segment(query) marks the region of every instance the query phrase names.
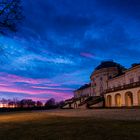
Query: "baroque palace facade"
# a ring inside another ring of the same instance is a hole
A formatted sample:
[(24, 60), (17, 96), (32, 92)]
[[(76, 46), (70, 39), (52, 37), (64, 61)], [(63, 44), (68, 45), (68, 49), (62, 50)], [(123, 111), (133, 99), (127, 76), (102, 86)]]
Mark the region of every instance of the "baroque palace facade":
[(126, 69), (122, 66), (119, 64), (112, 61), (104, 61), (98, 66), (97, 66), (93, 72), (90, 77), (91, 82), (88, 84), (86, 84), (78, 89), (74, 91), (74, 97), (65, 101), (65, 103), (62, 108), (86, 108), (105, 107), (109, 107), (107, 108), (116, 107), (140, 107), (140, 64), (133, 64), (131, 68), (127, 69)]

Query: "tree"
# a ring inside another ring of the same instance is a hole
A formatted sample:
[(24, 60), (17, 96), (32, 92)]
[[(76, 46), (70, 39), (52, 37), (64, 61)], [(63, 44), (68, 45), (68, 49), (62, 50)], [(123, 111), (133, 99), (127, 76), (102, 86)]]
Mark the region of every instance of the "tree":
[(20, 101), (20, 106), (24, 108), (36, 107), (35, 106), (35, 102), (33, 100), (29, 99), (24, 99)]
[(22, 11), (21, 0), (0, 0), (0, 32), (1, 34), (5, 34), (8, 31), (14, 31), (14, 33), (17, 29), (17, 23), (23, 18), (22, 13)]
[(36, 104), (37, 107), (42, 107), (43, 105), (44, 104), (40, 101), (37, 101)]
[(61, 108), (64, 106), (65, 102), (64, 101), (60, 101), (58, 105), (59, 105), (60, 109)]
[(16, 107), (16, 106), (15, 102), (11, 100), (11, 101), (8, 102), (8, 107), (12, 108)]
[(3, 107), (7, 107), (8, 105), (9, 100), (7, 99), (2, 98), (0, 102), (1, 102), (2, 106)]
[(49, 99), (45, 104), (45, 106), (49, 108), (53, 108), (55, 105), (55, 99), (53, 98)]

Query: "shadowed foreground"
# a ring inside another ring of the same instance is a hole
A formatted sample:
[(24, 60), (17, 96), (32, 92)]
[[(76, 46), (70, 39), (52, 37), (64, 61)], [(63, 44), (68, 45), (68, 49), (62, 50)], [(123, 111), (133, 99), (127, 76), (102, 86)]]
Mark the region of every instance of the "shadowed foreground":
[[(108, 119), (103, 117), (101, 118), (95, 116), (97, 116), (101, 113), (105, 111), (104, 116), (110, 114), (108, 113), (112, 111), (110, 110), (98, 110), (92, 111), (93, 110), (85, 111), (78, 111), (77, 115), (76, 117), (76, 112), (71, 110), (62, 111), (58, 111), (40, 112), (31, 112), (13, 113), (9, 113), (1, 114), (0, 117), (0, 139), (3, 140), (16, 140), (14, 139), (21, 140), (94, 140), (128, 140), (132, 140), (132, 139), (136, 140), (140, 139), (140, 120), (131, 119), (127, 120), (127, 118), (125, 121), (121, 119)], [(92, 113), (89, 114), (91, 115), (84, 115), (91, 111)], [(118, 111), (120, 112), (125, 113), (122, 109)], [(133, 112), (131, 109), (129, 114)], [(139, 110), (135, 112), (140, 112), (140, 110)], [(69, 116), (65, 115), (69, 113)], [(125, 112), (129, 112), (129, 109), (128, 111)], [(114, 111), (113, 109), (112, 112)], [(81, 112), (81, 117), (80, 115)]]

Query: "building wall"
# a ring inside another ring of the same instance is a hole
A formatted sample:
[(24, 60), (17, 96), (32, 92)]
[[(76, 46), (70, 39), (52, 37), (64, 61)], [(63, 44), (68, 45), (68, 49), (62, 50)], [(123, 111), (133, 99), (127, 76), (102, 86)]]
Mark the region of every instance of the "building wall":
[(86, 109), (86, 107), (87, 109), (86, 104), (84, 104), (81, 106), (78, 105), (82, 102), (79, 100), (74, 102), (71, 104), (71, 106), (72, 108), (77, 109)]
[(135, 67), (125, 71), (125, 74), (122, 75), (115, 78), (109, 80), (108, 83), (108, 87), (111, 88), (120, 86), (136, 82), (140, 81), (140, 66), (136, 66), (138, 67)]
[(95, 84), (95, 91), (96, 95), (94, 96), (100, 96), (103, 92), (104, 90), (108, 89), (108, 79), (111, 77), (116, 76), (114, 75), (118, 74), (118, 69), (115, 67), (111, 67), (109, 68), (105, 68), (98, 70), (97, 70), (92, 74), (91, 78), (92, 82), (91, 81), (92, 88)]
[[(63, 109), (73, 108), (73, 109), (80, 109), (80, 108), (83, 108), (86, 109), (87, 108), (87, 105), (86, 104), (80, 105), (82, 102), (84, 102), (88, 97), (81, 97), (80, 99), (76, 99), (75, 101), (74, 99), (68, 100), (68, 101), (65, 101), (66, 105), (65, 106), (63, 106)], [(80, 106), (79, 105), (80, 105)]]
[[(112, 92), (104, 95), (105, 97), (105, 106), (108, 107), (117, 107), (132, 106), (140, 106), (140, 87), (136, 87), (138, 88), (134, 88), (120, 91)], [(132, 99), (132, 104), (130, 103), (131, 101)], [(111, 101), (109, 101), (110, 99), (111, 96)], [(120, 96), (117, 96), (118, 95)]]
[(103, 107), (103, 104), (105, 103), (101, 102), (94, 105), (89, 106), (92, 108), (96, 108)]
[(92, 86), (82, 89), (74, 91), (74, 97), (77, 98), (84, 96), (92, 96), (93, 94), (93, 89), (90, 87)]
[(127, 84), (134, 82), (140, 81), (140, 66), (137, 66), (131, 69), (126, 71), (125, 76), (126, 85)]
[[(106, 106), (108, 107), (131, 106), (140, 106), (140, 87), (136, 87), (138, 88), (133, 88), (125, 90), (118, 91), (105, 94), (105, 98)], [(125, 74), (122, 75), (118, 77), (112, 79), (108, 81), (109, 88), (120, 87), (118, 86), (127, 85), (132, 83), (139, 82), (140, 80), (140, 66), (135, 66), (137, 67), (134, 67), (130, 69), (125, 71)]]
[[(131, 88), (131, 83), (140, 82), (140, 65), (139, 65), (125, 71), (124, 74), (117, 77), (115, 77), (119, 72), (117, 67), (101, 68), (103, 69), (96, 70), (93, 72), (90, 78), (91, 78), (91, 87), (88, 87), (83, 89), (77, 90), (74, 92), (74, 96), (77, 98), (84, 96), (99, 96), (103, 93), (104, 93), (111, 88), (113, 88), (116, 90), (114, 87), (116, 87), (118, 89), (117, 87), (122, 87), (119, 89), (120, 91), (115, 91), (111, 89), (112, 92), (108, 91), (111, 93), (107, 93), (104, 95), (105, 99), (105, 106), (108, 107), (114, 107), (133, 106), (140, 106), (140, 87), (137, 87), (135, 86), (130, 89), (122, 88), (129, 84)], [(95, 104), (94, 106), (96, 106)]]
[(125, 75), (126, 74), (122, 75), (118, 77), (112, 79), (108, 81), (108, 88), (112, 88), (124, 85), (126, 84)]
[(63, 105), (63, 109), (69, 109), (70, 107), (70, 105), (68, 104), (64, 106)]

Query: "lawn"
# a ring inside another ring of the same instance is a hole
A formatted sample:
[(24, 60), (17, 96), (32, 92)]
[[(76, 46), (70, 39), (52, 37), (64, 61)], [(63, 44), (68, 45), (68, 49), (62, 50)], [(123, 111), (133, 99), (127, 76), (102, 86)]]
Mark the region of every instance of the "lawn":
[(0, 117), (0, 140), (139, 140), (140, 138), (140, 121), (129, 120), (129, 121), (116, 120), (98, 119), (90, 117), (72, 117), (60, 116), (52, 115), (46, 112), (23, 112), (21, 113), (11, 113), (1, 114)]

